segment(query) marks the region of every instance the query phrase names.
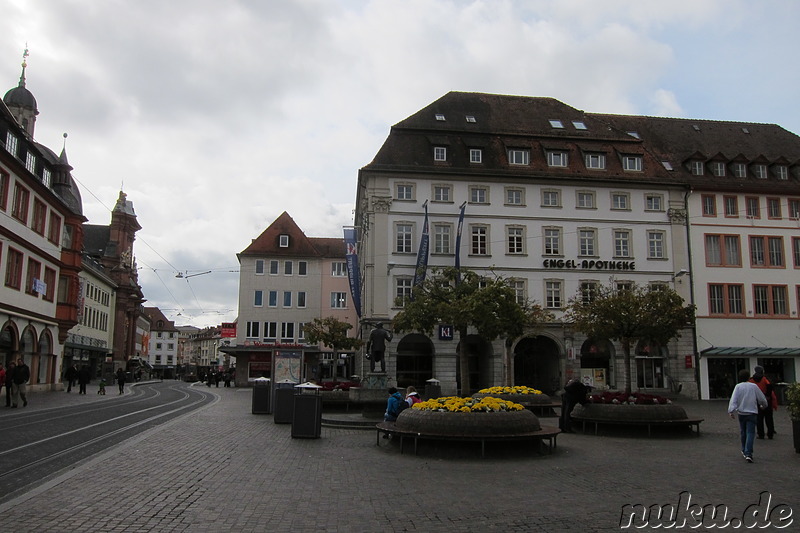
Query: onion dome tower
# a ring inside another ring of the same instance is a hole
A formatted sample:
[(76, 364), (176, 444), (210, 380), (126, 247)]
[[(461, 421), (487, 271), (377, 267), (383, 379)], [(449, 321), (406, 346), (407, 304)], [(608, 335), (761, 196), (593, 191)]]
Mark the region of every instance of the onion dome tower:
[(23, 52), (22, 71), (18, 86), (9, 90), (3, 97), (3, 101), (14, 117), (23, 128), (29, 137), (33, 139), (35, 126), (36, 118), (39, 113), (36, 100), (32, 93), (26, 87), (26, 82), (25, 75), (27, 64), (26, 60), (29, 55), (27, 47)]

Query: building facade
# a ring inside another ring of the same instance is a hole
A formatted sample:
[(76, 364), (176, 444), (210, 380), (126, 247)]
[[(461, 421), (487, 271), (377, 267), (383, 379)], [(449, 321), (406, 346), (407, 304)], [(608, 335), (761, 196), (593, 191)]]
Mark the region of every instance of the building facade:
[(38, 110), (36, 100), (26, 86), (26, 63), (23, 62), (19, 85), (5, 93), (0, 108), (0, 281), (0, 361), (4, 366), (21, 357), (31, 369), (30, 390), (52, 390), (60, 386), (64, 347), (70, 329), (79, 322), (79, 299), (82, 243), (83, 239), (82, 223), (86, 220), (82, 213), (82, 200), (64, 149), (59, 156), (34, 140), (34, 133)]
[(171, 379), (175, 378), (177, 369), (180, 332), (173, 321), (168, 320), (158, 307), (144, 307), (143, 313), (149, 318), (150, 329), (142, 343), (148, 347), (143, 355), (156, 375), (162, 378)]
[(241, 387), (256, 378), (264, 376), (279, 382), (284, 379), (326, 381), (348, 377), (354, 372), (353, 354), (344, 354), (334, 361), (331, 350), (321, 346), (309, 345), (305, 340), (304, 325), (316, 318), (333, 317), (353, 325), (352, 334), (356, 333), (357, 316), (349, 294), (343, 239), (307, 237), (285, 211), (238, 256), (240, 264), (239, 303), (235, 345), (221, 349), (236, 358), (236, 384)]
[[(741, 246), (762, 244), (760, 258), (781, 247), (771, 237), (781, 235), (783, 246), (796, 246), (797, 220), (791, 215), (798, 188), (798, 138), (780, 127), (607, 115), (585, 113), (553, 99), (452, 92), (394, 126), (373, 161), (359, 171), (355, 224), (360, 231), (359, 260), (362, 274), (363, 334), (377, 321), (389, 322), (401, 308), (396, 301), (411, 292), (421, 234), (428, 216), (431, 267), (455, 265), (512, 279), (521, 299), (531, 299), (553, 312), (555, 321), (515, 339), (454, 338), (414, 333), (395, 337), (388, 350), (388, 373), (401, 385), (423, 386), (427, 378), (439, 379), (444, 393), (454, 393), (460, 388), (456, 358), (458, 342), (467, 342), (473, 388), (502, 384), (530, 385), (552, 394), (573, 376), (600, 388), (622, 386), (622, 347), (606, 339), (587, 339), (561, 320), (566, 303), (573, 297), (588, 297), (595, 285), (670, 287), (698, 308), (697, 335), (691, 327), (664, 347), (643, 340), (635, 347), (632, 386), (640, 390), (708, 397), (709, 360), (727, 357), (727, 353), (698, 350), (697, 339), (729, 339), (730, 326), (777, 349), (762, 358), (754, 343), (741, 338), (738, 347), (750, 353), (732, 366), (767, 361), (772, 355), (785, 354), (779, 369), (787, 380), (797, 363), (797, 288), (795, 262), (763, 266), (754, 258), (749, 266), (716, 264), (711, 241), (742, 231), (755, 238), (740, 236)], [(748, 290), (754, 309), (742, 295), (744, 311), (734, 317), (716, 307), (727, 276), (742, 279), (743, 267), (771, 277)], [(785, 216), (739, 217), (739, 230), (734, 217), (702, 215), (713, 191), (722, 210), (723, 196), (736, 196), (743, 210), (757, 190), (762, 210), (784, 206)], [(743, 164), (752, 173), (726, 179), (712, 173), (719, 163), (737, 173)], [(742, 136), (726, 135), (732, 129), (750, 131)], [(770, 298), (785, 302), (775, 307)]]

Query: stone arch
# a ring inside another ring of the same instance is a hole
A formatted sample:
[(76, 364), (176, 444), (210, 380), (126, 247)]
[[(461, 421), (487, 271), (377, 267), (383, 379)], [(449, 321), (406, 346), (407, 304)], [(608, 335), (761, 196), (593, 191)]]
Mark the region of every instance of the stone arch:
[(47, 328), (39, 335), (38, 346), (38, 362), (37, 383), (51, 383), (55, 382), (55, 365), (56, 357), (52, 354), (53, 338), (51, 333)]
[[(20, 336), (20, 348), (17, 357), (23, 359), (27, 365), (31, 368), (31, 372), (33, 373), (34, 356), (38, 353), (38, 336), (35, 327), (32, 325), (28, 325), (22, 332)], [(33, 374), (32, 376), (32, 383), (33, 381)]]
[(413, 333), (403, 337), (398, 343), (397, 348), (396, 373), (397, 388), (404, 388), (412, 385), (419, 391), (425, 391), (426, 380), (433, 378), (433, 366), (434, 346), (430, 339), (424, 335), (417, 333)]
[(514, 385), (534, 387), (549, 395), (553, 395), (562, 386), (561, 381), (560, 360), (562, 351), (558, 342), (548, 335), (524, 336), (515, 345), (513, 354), (514, 378)]
[(15, 324), (11, 321), (7, 321), (0, 331), (0, 362), (6, 367), (16, 359), (17, 352), (19, 351), (19, 339), (18, 330)]
[(461, 391), (462, 396), (467, 396), (481, 389), (495, 385), (490, 382), (492, 378), (491, 367), (492, 348), (491, 344), (484, 338), (479, 335), (472, 334), (467, 336), (459, 342), (456, 353), (458, 354), (462, 343), (464, 343), (467, 355), (470, 374), (470, 391), (463, 391), (461, 386), (460, 363), (457, 355), (456, 360), (456, 378), (458, 390)]

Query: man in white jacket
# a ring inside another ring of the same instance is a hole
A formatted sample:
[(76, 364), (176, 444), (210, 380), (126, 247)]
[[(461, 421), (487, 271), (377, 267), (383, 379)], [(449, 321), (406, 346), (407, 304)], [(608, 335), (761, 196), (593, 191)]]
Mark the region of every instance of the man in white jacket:
[(755, 439), (757, 418), (759, 410), (767, 407), (767, 399), (755, 383), (749, 382), (750, 374), (746, 368), (739, 372), (739, 382), (734, 389), (729, 402), (728, 411), (731, 418), (737, 413), (740, 427), (741, 448), (743, 456), (748, 463), (753, 463), (753, 444)]

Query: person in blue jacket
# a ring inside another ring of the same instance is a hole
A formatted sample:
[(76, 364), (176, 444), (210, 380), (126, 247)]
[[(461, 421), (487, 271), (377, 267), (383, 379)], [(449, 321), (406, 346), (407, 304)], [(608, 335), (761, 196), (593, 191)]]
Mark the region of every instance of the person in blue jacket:
[(404, 401), (402, 396), (395, 387), (390, 387), (388, 390), (389, 396), (386, 411), (384, 415), (384, 421), (395, 422), (399, 413), (399, 403)]

